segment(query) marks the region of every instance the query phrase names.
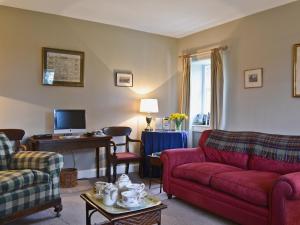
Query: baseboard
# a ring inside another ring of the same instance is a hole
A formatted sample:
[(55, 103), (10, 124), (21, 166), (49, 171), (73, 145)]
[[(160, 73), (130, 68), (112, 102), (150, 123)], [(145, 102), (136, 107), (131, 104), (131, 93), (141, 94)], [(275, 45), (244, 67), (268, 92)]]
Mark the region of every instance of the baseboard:
[[(78, 174), (77, 178), (79, 179), (88, 178), (95, 178), (96, 176), (96, 169), (88, 169), (86, 170), (78, 170)], [(138, 172), (139, 168), (138, 164), (131, 164), (129, 168), (129, 172)], [(125, 165), (118, 165), (117, 168), (117, 174), (120, 174), (125, 173)], [(100, 174), (100, 176), (105, 176), (106, 172), (106, 168), (100, 168), (99, 172)], [(113, 172), (111, 168), (111, 170), (111, 175)]]

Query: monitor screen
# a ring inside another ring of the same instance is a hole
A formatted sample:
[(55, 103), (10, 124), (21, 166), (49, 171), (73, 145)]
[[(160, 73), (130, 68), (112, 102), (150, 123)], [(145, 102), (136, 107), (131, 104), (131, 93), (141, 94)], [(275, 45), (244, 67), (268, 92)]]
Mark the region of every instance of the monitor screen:
[(85, 130), (86, 129), (85, 110), (75, 110), (57, 109), (55, 110), (54, 111), (54, 133), (66, 133), (81, 132)]

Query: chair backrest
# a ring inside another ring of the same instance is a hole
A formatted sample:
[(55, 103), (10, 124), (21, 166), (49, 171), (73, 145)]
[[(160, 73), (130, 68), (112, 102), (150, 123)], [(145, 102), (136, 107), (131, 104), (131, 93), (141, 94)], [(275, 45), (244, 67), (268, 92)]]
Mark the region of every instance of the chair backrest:
[(125, 136), (129, 136), (131, 133), (132, 129), (129, 127), (114, 126), (112, 127), (106, 127), (102, 129), (103, 133), (106, 135), (112, 136), (114, 137)]
[(0, 129), (0, 133), (4, 133), (9, 140), (15, 142), (15, 150), (18, 151), (19, 149), (20, 143), (21, 145), (21, 140), (22, 140), (25, 134), (25, 131), (21, 129)]
[(106, 127), (102, 129), (103, 133), (106, 135), (108, 135), (114, 137), (120, 137), (125, 136), (126, 138), (125, 143), (117, 143), (116, 146), (125, 146), (125, 149), (128, 153), (129, 151), (129, 144), (128, 140), (132, 130), (130, 127), (114, 126), (112, 127)]
[(25, 131), (21, 129), (0, 129), (0, 133), (4, 133), (10, 141), (21, 141), (25, 134)]

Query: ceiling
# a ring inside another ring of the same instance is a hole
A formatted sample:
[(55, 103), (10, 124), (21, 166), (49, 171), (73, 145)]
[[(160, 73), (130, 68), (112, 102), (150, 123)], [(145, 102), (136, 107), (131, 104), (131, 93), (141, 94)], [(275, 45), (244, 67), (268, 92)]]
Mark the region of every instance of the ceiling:
[(212, 27), (258, 12), (286, 4), (296, 0), (0, 0), (0, 5), (8, 6), (64, 16), (107, 24), (168, 36), (179, 38)]

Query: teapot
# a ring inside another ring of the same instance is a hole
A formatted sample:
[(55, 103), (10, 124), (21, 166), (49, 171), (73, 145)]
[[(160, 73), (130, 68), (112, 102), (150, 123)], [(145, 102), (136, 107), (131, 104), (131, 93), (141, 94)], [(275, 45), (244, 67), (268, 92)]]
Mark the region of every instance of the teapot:
[(118, 196), (118, 188), (114, 186), (111, 182), (104, 187), (104, 188), (102, 192), (103, 204), (107, 206), (111, 206), (115, 204), (117, 200)]
[(130, 184), (131, 186), (131, 182), (129, 178), (126, 174), (122, 174), (118, 179), (116, 183), (117, 189), (118, 187), (120, 194), (122, 191), (126, 191), (129, 189), (127, 188)]

